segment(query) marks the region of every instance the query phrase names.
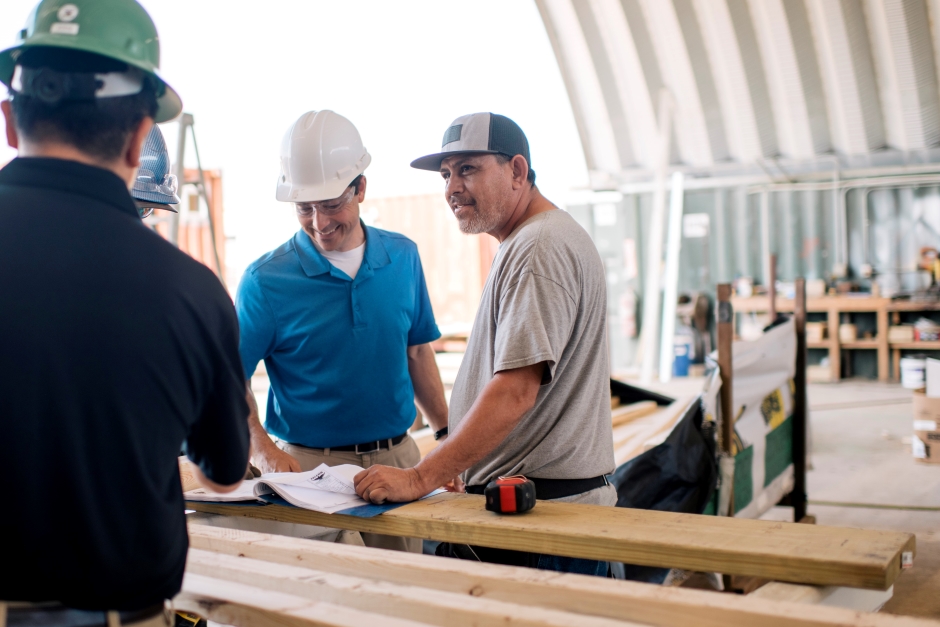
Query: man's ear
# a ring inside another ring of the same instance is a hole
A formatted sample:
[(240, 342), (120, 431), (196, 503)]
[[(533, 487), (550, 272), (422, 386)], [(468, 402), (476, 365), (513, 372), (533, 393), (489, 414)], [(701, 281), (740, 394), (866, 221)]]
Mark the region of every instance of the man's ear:
[(124, 157), (125, 162), (127, 166), (135, 169), (139, 167), (142, 147), (154, 124), (153, 118), (145, 117), (141, 121), (131, 135)]
[(511, 160), (512, 171), (513, 189), (520, 189), (525, 185), (529, 170), (528, 164), (525, 158), (521, 155), (515, 155)]
[(363, 175), (360, 181), (357, 196), (359, 204), (360, 203), (364, 202), (365, 198), (367, 178)]
[(3, 100), (0, 104), (5, 120), (6, 137), (9, 146), (15, 149), (18, 149), (18, 136), (15, 125), (15, 120), (12, 108), (12, 100)]

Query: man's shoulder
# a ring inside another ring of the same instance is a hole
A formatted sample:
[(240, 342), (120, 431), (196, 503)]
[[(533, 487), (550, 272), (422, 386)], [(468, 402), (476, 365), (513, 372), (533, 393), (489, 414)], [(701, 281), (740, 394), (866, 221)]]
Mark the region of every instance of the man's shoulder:
[(267, 275), (275, 275), (281, 273), (288, 268), (292, 269), (296, 266), (299, 266), (299, 262), (296, 257), (294, 239), (293, 237), (276, 248), (266, 253), (248, 265), (245, 271), (245, 275), (259, 277)]
[(420, 259), (418, 248), (415, 242), (403, 234), (374, 227), (367, 227), (367, 233), (371, 236), (377, 237), (381, 242), (390, 259), (394, 262), (416, 263), (414, 262)]
[(375, 227), (366, 227), (370, 233), (374, 234), (380, 238), (389, 250), (389, 252), (396, 251), (417, 252), (417, 246), (415, 242), (403, 234)]
[(216, 273), (207, 266), (174, 246), (155, 232), (151, 231), (144, 236), (152, 247), (148, 256), (151, 264), (163, 268), (168, 274), (163, 282), (166, 289), (179, 295), (190, 295), (182, 297), (188, 302), (215, 306), (220, 305), (227, 310), (231, 307), (231, 298)]
[(517, 255), (523, 255), (528, 269), (532, 270), (540, 264), (549, 263), (560, 258), (600, 261), (595, 244), (583, 227), (568, 213), (558, 208), (538, 214), (522, 225), (507, 242), (508, 246), (507, 253), (513, 252)]

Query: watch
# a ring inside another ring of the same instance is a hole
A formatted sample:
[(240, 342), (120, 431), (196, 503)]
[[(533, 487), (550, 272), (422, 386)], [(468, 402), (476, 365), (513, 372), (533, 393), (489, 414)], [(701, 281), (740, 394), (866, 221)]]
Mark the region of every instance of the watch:
[(443, 437), (448, 435), (448, 427), (445, 427), (435, 432), (433, 436), (435, 441), (439, 440)]

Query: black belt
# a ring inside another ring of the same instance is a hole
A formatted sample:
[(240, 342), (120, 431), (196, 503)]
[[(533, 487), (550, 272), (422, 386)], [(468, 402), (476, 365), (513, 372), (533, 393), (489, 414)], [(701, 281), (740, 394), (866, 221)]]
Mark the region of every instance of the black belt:
[(387, 450), (401, 443), (408, 436), (407, 432), (399, 436), (392, 438), (350, 445), (328, 447), (330, 451), (351, 451), (360, 454), (368, 453), (378, 450)]
[[(552, 500), (580, 494), (609, 484), (606, 477), (602, 475), (596, 477), (584, 479), (542, 479), (527, 477), (535, 484), (537, 500)], [(485, 485), (466, 485), (466, 493), (484, 495)]]
[[(108, 627), (107, 612), (74, 609), (55, 603), (53, 604), (37, 604), (33, 606), (18, 607), (11, 605), (7, 605), (7, 619), (6, 623), (8, 627), (104, 627)], [(120, 621), (122, 625), (130, 624), (144, 621), (164, 612), (164, 604), (160, 603), (140, 610), (118, 612)]]

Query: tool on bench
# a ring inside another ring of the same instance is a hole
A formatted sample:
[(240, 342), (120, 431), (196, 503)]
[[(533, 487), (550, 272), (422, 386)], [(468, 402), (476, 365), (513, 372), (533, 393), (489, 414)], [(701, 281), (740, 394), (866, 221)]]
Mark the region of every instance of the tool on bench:
[(504, 514), (522, 513), (534, 508), (536, 501), (536, 491), (535, 484), (524, 476), (519, 475), (507, 477), (500, 477), (487, 485), (484, 492), (486, 510)]

